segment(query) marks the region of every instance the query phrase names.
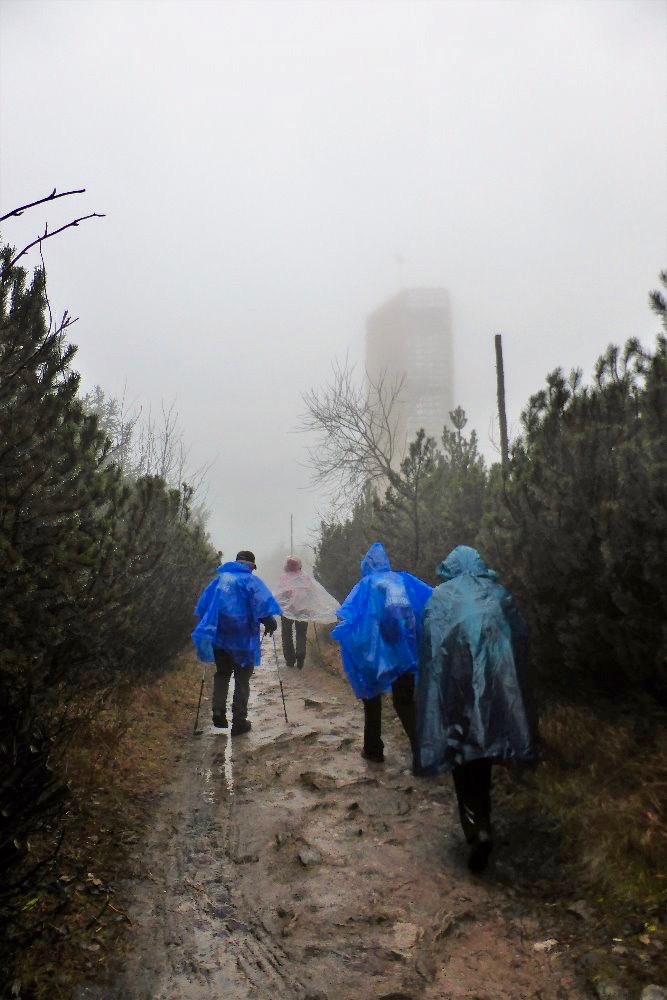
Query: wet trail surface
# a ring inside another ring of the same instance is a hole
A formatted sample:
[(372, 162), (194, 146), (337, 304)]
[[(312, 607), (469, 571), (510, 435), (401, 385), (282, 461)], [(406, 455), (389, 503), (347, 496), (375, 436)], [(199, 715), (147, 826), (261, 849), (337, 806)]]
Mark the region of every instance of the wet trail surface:
[(202, 702), (204, 733), (192, 739), (161, 805), (144, 859), (146, 877), (124, 886), (132, 925), (129, 950), (114, 996), (161, 1000), (200, 998), (319, 998), (323, 1000), (474, 998), (478, 1000), (581, 998), (590, 995), (578, 982), (554, 924), (555, 912), (520, 893), (497, 861), (481, 879), (469, 875), (449, 778), (432, 783), (412, 778), (408, 745), (387, 699), (384, 709), (385, 765), (368, 764), (359, 755), (362, 709), (342, 680), (309, 663), (302, 673), (280, 662), (290, 724), (284, 722), (273, 649), (270, 645), (252, 681), (250, 734), (234, 738), (210, 725), (210, 701)]

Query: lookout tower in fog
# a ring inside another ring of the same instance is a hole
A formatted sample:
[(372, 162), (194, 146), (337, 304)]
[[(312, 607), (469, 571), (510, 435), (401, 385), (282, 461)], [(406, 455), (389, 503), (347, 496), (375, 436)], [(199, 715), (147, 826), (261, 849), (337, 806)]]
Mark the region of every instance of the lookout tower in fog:
[(448, 412), (454, 408), (454, 385), (451, 314), (448, 291), (443, 288), (415, 288), (401, 291), (378, 308), (368, 317), (366, 325), (366, 369), (373, 383), (383, 375), (388, 386), (404, 377), (397, 428), (397, 441), (412, 440), (421, 427), (440, 444), (443, 427), (449, 423)]

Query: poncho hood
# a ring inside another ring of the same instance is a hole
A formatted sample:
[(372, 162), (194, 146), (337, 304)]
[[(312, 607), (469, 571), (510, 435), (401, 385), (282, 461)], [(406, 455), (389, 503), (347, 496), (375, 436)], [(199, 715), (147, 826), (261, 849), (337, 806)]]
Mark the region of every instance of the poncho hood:
[(252, 569), (248, 564), (236, 561), (230, 561), (221, 565), (216, 569), (216, 573), (221, 575), (227, 573), (243, 573), (248, 574), (252, 573)]
[(367, 576), (372, 573), (382, 571), (391, 571), (391, 565), (388, 557), (383, 545), (379, 542), (375, 542), (370, 547), (360, 564), (362, 577)]
[(283, 616), (296, 621), (329, 624), (336, 622), (339, 603), (320, 583), (304, 573), (286, 570), (280, 578), (274, 595), (281, 607)]
[(468, 546), (461, 545), (454, 548), (436, 570), (436, 574), (445, 582), (466, 574), (473, 576), (480, 576), (495, 579), (496, 575), (495, 571), (489, 568), (481, 557), (476, 549)]
[(537, 758), (536, 719), (529, 676), (528, 636), (527, 627), (509, 591), (496, 580), (496, 574), (486, 566), (475, 549), (462, 545), (453, 550), (437, 571), (444, 581), (435, 590), (424, 611), (424, 637), (420, 649), (420, 668), (416, 701), (418, 722), (415, 744), (415, 774), (434, 775), (448, 771), (461, 764), (480, 759), (508, 763), (529, 763)]
[(192, 638), (199, 658), (205, 662), (213, 662), (215, 648), (221, 649), (228, 653), (238, 666), (257, 666), (260, 662), (260, 622), (263, 618), (281, 613), (281, 608), (263, 581), (253, 574), (249, 565), (235, 561), (230, 561), (217, 568), (215, 577), (200, 596), (194, 612), (200, 620), (192, 633)]
[(424, 607), (431, 595), (432, 588), (407, 572), (392, 572), (384, 547), (378, 542), (370, 548), (361, 564), (362, 576), (337, 612), (341, 622), (330, 634), (340, 643), (344, 670), (355, 694), (360, 698), (371, 698), (389, 689), (396, 679), (408, 671), (416, 672), (417, 666), (417, 652), (422, 630), (421, 620)]

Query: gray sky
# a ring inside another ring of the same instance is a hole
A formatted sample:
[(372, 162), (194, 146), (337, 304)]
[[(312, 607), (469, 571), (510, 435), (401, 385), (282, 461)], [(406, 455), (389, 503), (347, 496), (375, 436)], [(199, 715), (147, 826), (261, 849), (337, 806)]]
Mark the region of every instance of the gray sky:
[(658, 326), (645, 301), (667, 259), (667, 6), (660, 0), (353, 2), (179, 2), (127, 0), (0, 0), (0, 202), (4, 211), (52, 190), (85, 186), (88, 192), (5, 224), (4, 239), (20, 246), (38, 233), (48, 217), (51, 228), (90, 210), (108, 213), (44, 245), (52, 304), (81, 318), (72, 330), (85, 389), (99, 383), (107, 393), (154, 410), (174, 399), (193, 465), (214, 462), (208, 477), (211, 539), (229, 555), (250, 546), (258, 556), (289, 540), (289, 513), (295, 514), (295, 539), (307, 540), (320, 503), (307, 486), (304, 437), (293, 432), (303, 408), (299, 394), (326, 379), (332, 357), (363, 359), (365, 316), (402, 286), (447, 286), (453, 302), (457, 402), (466, 409), (488, 455), (495, 389), (493, 333), (503, 332), (510, 422), (518, 432), (520, 411), (553, 367), (590, 367), (608, 343), (635, 335), (651, 345)]

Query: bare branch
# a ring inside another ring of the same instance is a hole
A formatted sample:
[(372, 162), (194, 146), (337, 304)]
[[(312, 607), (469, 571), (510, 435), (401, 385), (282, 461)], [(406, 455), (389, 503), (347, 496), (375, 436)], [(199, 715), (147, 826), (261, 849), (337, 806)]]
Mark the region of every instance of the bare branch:
[(57, 199), (75, 194), (84, 193), (86, 189), (77, 189), (57, 194), (55, 187), (51, 194), (35, 201), (21, 206), (0, 217), (0, 223), (9, 218), (21, 216), (23, 212), (31, 208), (44, 203), (57, 200)]
[(339, 511), (354, 504), (369, 487), (393, 486), (401, 490), (399, 470), (405, 443), (398, 440), (399, 416), (403, 379), (388, 384), (384, 373), (374, 380), (367, 372), (365, 382), (355, 379), (354, 368), (347, 359), (343, 363), (333, 362), (331, 380), (321, 390), (312, 390), (302, 396), (307, 411), (301, 421), (300, 430), (317, 434), (317, 444), (308, 450), (312, 485), (328, 488), (332, 505)]
[(5, 272), (10, 270), (17, 262), (22, 257), (31, 249), (45, 240), (54, 236), (71, 227), (77, 227), (79, 223), (88, 219), (97, 217), (100, 218), (105, 217), (105, 214), (95, 213), (90, 214), (76, 219), (49, 233), (46, 225), (44, 234), (33, 241), (21, 250), (6, 266), (0, 275), (0, 281), (4, 278)]

